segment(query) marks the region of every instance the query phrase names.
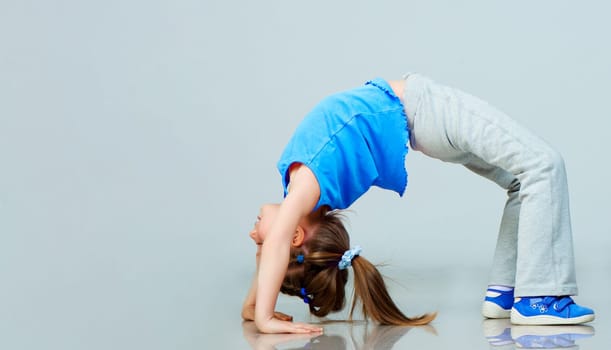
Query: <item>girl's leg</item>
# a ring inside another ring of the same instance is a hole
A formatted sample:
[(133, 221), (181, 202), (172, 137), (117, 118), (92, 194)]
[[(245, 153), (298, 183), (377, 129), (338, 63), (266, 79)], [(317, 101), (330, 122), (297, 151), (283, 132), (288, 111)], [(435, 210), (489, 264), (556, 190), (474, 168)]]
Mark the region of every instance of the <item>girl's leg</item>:
[[(405, 103), (412, 133), (410, 141), (412, 148), (440, 160), (458, 163), (473, 167), (483, 162), (493, 168), (498, 168), (514, 176), (520, 185), (514, 183), (515, 199), (510, 196), (501, 230), (499, 251), (510, 251), (515, 239), (512, 227), (517, 226), (517, 236), (515, 290), (516, 296), (557, 295), (577, 295), (574, 266), (567, 183), (563, 160), (559, 154), (537, 136), (508, 117), (479, 99), (454, 89), (439, 85), (422, 76), (410, 75), (406, 80)], [(494, 269), (502, 269), (502, 261), (511, 262), (510, 254), (502, 254), (495, 258)]]
[(503, 213), (490, 275), (489, 283), (481, 310), (483, 316), (487, 318), (509, 318), (514, 301), (514, 291), (516, 268), (517, 244), (517, 237), (520, 208), (519, 190), (520, 184), (517, 178), (511, 174), (497, 167), (492, 166), (480, 160), (476, 159), (465, 165), (470, 170), (496, 183), (507, 191), (508, 197)]
[(466, 167), (475, 173), (484, 177), (496, 183), (503, 188), (507, 190), (508, 197), (504, 209), (499, 229), (495, 251), (489, 279), (489, 285), (507, 286), (514, 287), (515, 285), (517, 246), (517, 238), (520, 208), (520, 201), (519, 196), (520, 184), (517, 178), (511, 174), (497, 167), (492, 166), (480, 160), (472, 160)]

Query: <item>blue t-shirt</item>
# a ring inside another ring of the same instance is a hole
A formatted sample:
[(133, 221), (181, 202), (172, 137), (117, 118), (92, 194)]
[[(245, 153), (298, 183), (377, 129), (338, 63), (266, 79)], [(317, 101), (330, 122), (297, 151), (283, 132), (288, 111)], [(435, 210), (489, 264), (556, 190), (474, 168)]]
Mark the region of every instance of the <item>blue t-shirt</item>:
[(386, 81), (378, 78), (367, 82), (364, 86), (332, 95), (322, 100), (303, 120), (297, 128), (282, 154), (277, 166), (282, 178), (285, 197), (288, 191), (290, 166), (294, 163), (301, 163), (307, 166), (316, 177), (320, 187), (320, 198), (315, 209), (327, 204), (331, 209), (346, 209), (372, 186), (392, 190), (402, 196), (407, 185), (407, 172), (405, 168), (405, 158), (408, 151), (409, 129), (403, 105)]

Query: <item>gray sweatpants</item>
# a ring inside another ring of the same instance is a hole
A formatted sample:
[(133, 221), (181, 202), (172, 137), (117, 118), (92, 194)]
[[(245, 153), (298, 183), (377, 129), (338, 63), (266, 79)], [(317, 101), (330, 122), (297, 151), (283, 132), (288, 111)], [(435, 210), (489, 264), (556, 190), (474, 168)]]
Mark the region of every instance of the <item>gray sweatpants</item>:
[(443, 161), (461, 164), (476, 173), (495, 182), (507, 191), (508, 196), (501, 222), (489, 284), (515, 286), (515, 296), (577, 295), (569, 206), (568, 188), (564, 163), (561, 155), (541, 139), (509, 117), (478, 98), (455, 89), (443, 86), (421, 75), (412, 73), (405, 76), (406, 81), (404, 103), (411, 133), (410, 142), (411, 148), (432, 157)]

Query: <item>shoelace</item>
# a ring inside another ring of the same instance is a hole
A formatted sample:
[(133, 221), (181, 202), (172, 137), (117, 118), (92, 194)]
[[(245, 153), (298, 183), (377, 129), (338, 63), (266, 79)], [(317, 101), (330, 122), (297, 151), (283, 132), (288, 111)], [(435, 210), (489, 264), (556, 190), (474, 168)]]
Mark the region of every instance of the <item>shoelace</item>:
[(563, 310), (570, 305), (574, 303), (574, 302), (571, 297), (567, 296), (561, 297), (548, 296), (544, 298), (543, 299), (541, 303), (548, 307), (552, 305), (553, 309), (557, 311), (561, 311)]

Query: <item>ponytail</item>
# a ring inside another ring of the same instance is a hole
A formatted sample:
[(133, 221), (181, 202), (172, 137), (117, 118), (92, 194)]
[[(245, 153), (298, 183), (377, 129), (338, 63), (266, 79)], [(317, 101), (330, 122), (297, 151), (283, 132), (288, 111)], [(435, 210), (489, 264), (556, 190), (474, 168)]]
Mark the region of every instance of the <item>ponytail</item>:
[(376, 267), (366, 259), (358, 255), (352, 262), (352, 266), (354, 271), (354, 279), (355, 297), (353, 300), (350, 312), (350, 318), (351, 320), (358, 299), (360, 299), (362, 306), (362, 312), (364, 317), (373, 319), (381, 324), (388, 325), (415, 326), (428, 324), (436, 317), (436, 313), (426, 314), (413, 318), (408, 317), (400, 311), (390, 296), (382, 276)]
[(436, 314), (427, 314), (414, 318), (407, 317), (400, 311), (388, 293), (384, 280), (377, 268), (356, 251), (350, 250), (349, 257), (345, 257), (350, 246), (349, 236), (342, 222), (341, 212), (323, 210), (316, 219), (316, 232), (304, 243), (303, 247), (292, 249), (288, 269), (280, 289), (282, 293), (299, 297), (307, 304), (311, 313), (316, 316), (323, 317), (332, 312), (340, 311), (345, 305), (345, 286), (348, 280), (348, 271), (347, 266), (353, 266), (355, 295), (349, 315), (351, 320), (358, 298), (361, 302), (363, 316), (374, 320), (385, 325), (394, 325), (413, 326), (427, 324), (435, 318)]

